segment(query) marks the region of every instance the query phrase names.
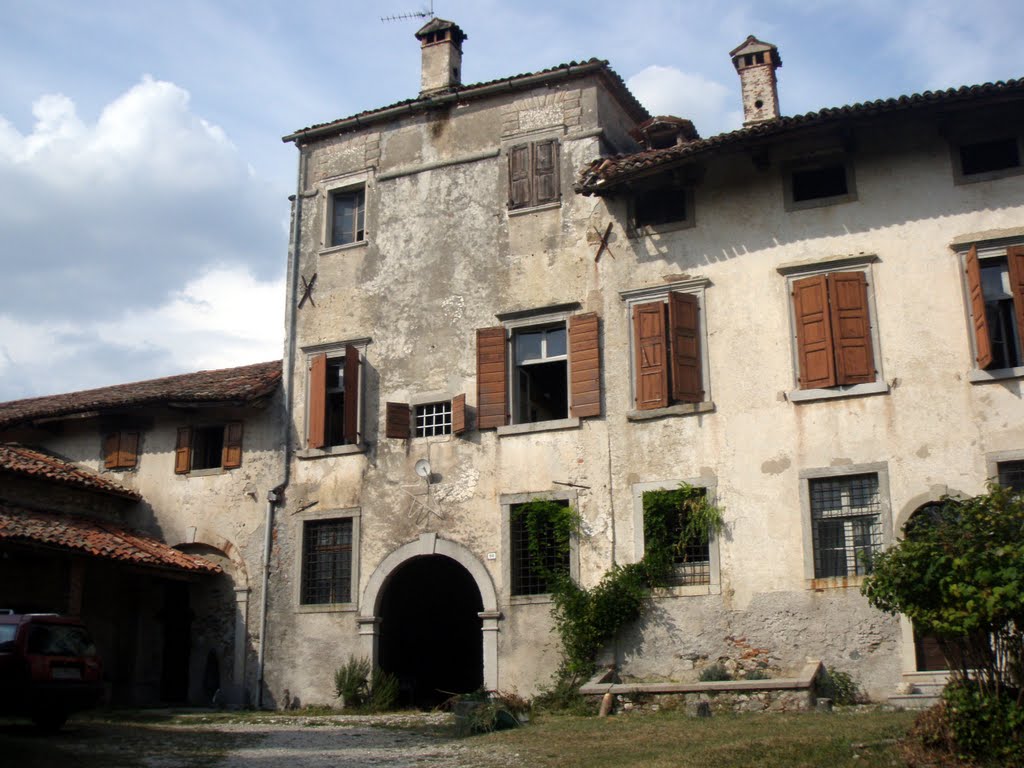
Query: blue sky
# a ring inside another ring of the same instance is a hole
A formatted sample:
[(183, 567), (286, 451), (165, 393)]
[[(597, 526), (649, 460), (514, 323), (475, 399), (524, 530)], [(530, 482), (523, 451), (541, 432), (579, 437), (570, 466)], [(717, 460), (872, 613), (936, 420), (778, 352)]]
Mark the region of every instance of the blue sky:
[[(279, 139), (292, 130), (415, 96), (419, 85), (418, 19), (382, 23), (379, 16), (421, 10), (420, 0), (385, 0), (381, 3), (158, 0), (0, 0), (0, 262), (5, 290), (0, 295), (0, 401), (280, 357), (282, 349), (288, 198), (294, 191), (296, 150)], [(463, 77), (468, 84), (592, 57), (607, 59), (651, 112), (689, 117), (704, 137), (740, 126), (739, 84), (727, 54), (750, 33), (778, 45), (784, 62), (779, 74), (780, 101), (784, 115), (907, 93), (1021, 76), (1014, 54), (1018, 31), (1024, 27), (1024, 2), (978, 0), (968, 5), (950, 0), (764, 0), (758, 3), (670, 0), (568, 2), (436, 0), (434, 11), (465, 29)]]

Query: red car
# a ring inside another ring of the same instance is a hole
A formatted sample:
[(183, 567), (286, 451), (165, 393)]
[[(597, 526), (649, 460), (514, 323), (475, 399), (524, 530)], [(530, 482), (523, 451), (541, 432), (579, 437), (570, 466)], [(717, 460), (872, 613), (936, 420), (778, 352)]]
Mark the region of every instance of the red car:
[(104, 689), (101, 663), (89, 632), (79, 620), (54, 614), (18, 614), (0, 609), (0, 713), (29, 717), (39, 726), (48, 730), (59, 729), (71, 713), (95, 706), (102, 698)]

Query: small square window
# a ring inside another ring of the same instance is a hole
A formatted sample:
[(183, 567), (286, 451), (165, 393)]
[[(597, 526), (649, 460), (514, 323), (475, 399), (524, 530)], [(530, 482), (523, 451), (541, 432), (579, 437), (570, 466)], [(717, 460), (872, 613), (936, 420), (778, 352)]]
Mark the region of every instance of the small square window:
[(1021, 163), (1018, 142), (1016, 137), (1011, 136), (997, 139), (961, 145), (959, 149), (961, 169), (964, 176), (996, 172), (1020, 167)]
[(784, 177), (786, 210), (799, 210), (848, 202), (856, 200), (856, 192), (852, 163), (844, 158), (834, 159), (812, 163), (803, 163), (790, 167)]
[(446, 401), (415, 406), (415, 418), (414, 437), (429, 437), (443, 435), (448, 435), (452, 433), (452, 401)]
[(633, 225), (638, 230), (666, 225), (688, 226), (691, 222), (691, 195), (688, 190), (674, 188), (648, 189), (633, 196)]
[(331, 192), (330, 197), (330, 246), (340, 246), (361, 242), (365, 240), (365, 188), (360, 187), (356, 189), (347, 189)]
[(998, 480), (1000, 484), (1018, 493), (1024, 493), (1024, 460), (1014, 460), (998, 462), (997, 466), (998, 472)]
[(340, 519), (312, 520), (303, 522), (302, 566), (301, 571), (301, 604), (335, 604), (352, 602), (353, 542), (353, 518), (341, 518)]
[(866, 473), (860, 475), (814, 478), (809, 480), (810, 507), (814, 557), (814, 578), (828, 578), (864, 575), (871, 572), (873, 555), (882, 547), (882, 509), (879, 490), (879, 482), (877, 473)]
[(240, 467), (242, 462), (242, 448), (243, 426), (241, 421), (222, 424), (178, 428), (175, 450), (175, 474), (186, 474), (199, 470), (232, 469)]

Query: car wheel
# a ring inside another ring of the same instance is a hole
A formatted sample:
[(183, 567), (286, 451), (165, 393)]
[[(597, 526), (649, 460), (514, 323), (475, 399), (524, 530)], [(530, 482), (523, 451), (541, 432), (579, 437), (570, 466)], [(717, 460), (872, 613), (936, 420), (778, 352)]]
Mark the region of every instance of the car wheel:
[(62, 710), (44, 710), (33, 713), (31, 718), (37, 727), (46, 732), (54, 732), (60, 729), (64, 724), (68, 718), (68, 713)]

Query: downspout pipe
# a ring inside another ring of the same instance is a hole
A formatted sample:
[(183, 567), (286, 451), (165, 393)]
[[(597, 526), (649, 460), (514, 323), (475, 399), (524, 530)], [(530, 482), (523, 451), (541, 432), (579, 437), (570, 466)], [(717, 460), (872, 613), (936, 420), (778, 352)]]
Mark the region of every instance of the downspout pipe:
[(291, 238), (288, 257), (286, 296), (286, 340), (282, 394), (283, 402), (284, 460), (281, 482), (267, 493), (263, 555), (261, 605), (258, 650), (258, 673), (256, 707), (261, 710), (264, 706), (265, 675), (271, 559), (276, 508), (284, 503), (284, 493), (289, 483), (293, 449), (292, 406), (296, 352), (296, 335), (297, 315), (296, 298), (298, 290), (303, 193), (306, 181), (305, 155), (299, 145), (299, 159), (297, 175), (297, 191), (293, 199)]

